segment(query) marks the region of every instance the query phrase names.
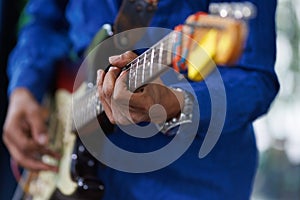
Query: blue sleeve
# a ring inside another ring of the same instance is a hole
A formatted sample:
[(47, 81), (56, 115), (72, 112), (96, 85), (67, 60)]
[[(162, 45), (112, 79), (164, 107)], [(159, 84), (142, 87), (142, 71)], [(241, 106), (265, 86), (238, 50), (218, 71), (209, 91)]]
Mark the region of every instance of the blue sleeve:
[(23, 27), (19, 33), (17, 45), (12, 52), (9, 59), (8, 70), (8, 76), (10, 81), (8, 91), (9, 95), (16, 87), (23, 87), (28, 88), (39, 102), (48, 88), (53, 78), (55, 70), (55, 62), (67, 55), (70, 47), (70, 43), (67, 36), (67, 30), (68, 26), (64, 17), (64, 10), (66, 5), (66, 1), (50, 0), (32, 0), (27, 5), (25, 9), (25, 13), (29, 20), (27, 24)]
[[(221, 76), (222, 84), (217, 84), (216, 75), (210, 75), (204, 82), (190, 82), (198, 101), (200, 112), (200, 132), (205, 133), (210, 122), (212, 113), (211, 107), (212, 105), (209, 90), (213, 90), (216, 96), (215, 99), (222, 99), (220, 90), (225, 87), (226, 111), (226, 116), (223, 133), (240, 130), (248, 124), (253, 122), (257, 118), (268, 111), (269, 107), (276, 95), (279, 89), (279, 84), (274, 69), (276, 50), (275, 18), (276, 0), (272, 0), (264, 1), (258, 0), (253, 2), (257, 7), (257, 17), (249, 23), (249, 36), (245, 47), (245, 51), (235, 67), (217, 67)], [(183, 84), (172, 85), (186, 89), (189, 88)], [(208, 91), (207, 84), (211, 85)]]

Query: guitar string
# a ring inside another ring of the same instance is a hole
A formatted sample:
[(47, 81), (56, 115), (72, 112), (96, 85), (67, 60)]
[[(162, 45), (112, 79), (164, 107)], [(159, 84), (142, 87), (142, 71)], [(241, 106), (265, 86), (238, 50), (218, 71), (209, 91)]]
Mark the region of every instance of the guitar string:
[[(160, 73), (160, 67), (154, 68), (152, 66), (157, 63), (154, 62), (155, 58), (158, 59), (159, 66), (169, 65), (171, 64), (170, 59), (172, 52), (172, 44), (174, 40), (174, 30), (142, 54), (136, 58), (127, 65), (131, 66), (127, 69), (129, 75), (128, 79), (129, 84), (128, 86), (131, 91), (134, 91), (138, 87), (148, 82), (150, 78), (152, 78), (153, 74), (157, 75), (157, 73)], [(75, 108), (80, 109), (73, 113), (74, 120), (73, 118), (72, 128), (75, 128), (74, 121), (76, 122), (76, 128), (79, 129), (93, 119), (102, 112), (104, 111), (101, 103), (99, 99), (99, 95), (97, 90), (97, 86), (94, 86), (86, 91), (85, 95), (78, 98), (74, 98), (74, 102)], [(135, 79), (134, 83), (134, 87), (132, 87), (131, 79)], [(167, 55), (165, 58), (162, 53), (166, 53)], [(142, 75), (138, 77), (138, 73), (142, 73)], [(163, 49), (166, 45), (167, 49)], [(145, 77), (148, 73), (149, 77)], [(140, 62), (141, 59), (144, 62)]]

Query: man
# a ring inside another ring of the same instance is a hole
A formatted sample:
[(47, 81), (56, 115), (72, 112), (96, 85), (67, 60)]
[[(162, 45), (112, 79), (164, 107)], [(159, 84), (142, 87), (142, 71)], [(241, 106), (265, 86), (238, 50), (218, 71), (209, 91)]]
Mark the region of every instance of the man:
[[(99, 176), (104, 183), (105, 189), (104, 199), (250, 199), (252, 185), (257, 165), (257, 152), (252, 123), (256, 118), (266, 112), (277, 92), (279, 87), (274, 70), (275, 54), (275, 24), (274, 20), (276, 5), (276, 1), (266, 1), (252, 0), (257, 7), (257, 17), (249, 24), (250, 30), (244, 54), (234, 68), (219, 68), (226, 89), (227, 107), (225, 124), (218, 142), (212, 150), (206, 157), (199, 159), (198, 152), (204, 138), (211, 116), (210, 108), (211, 104), (208, 90), (203, 82), (190, 82), (195, 94), (195, 98), (199, 101), (200, 115), (199, 130), (192, 144), (180, 158), (166, 167), (153, 172), (135, 174), (119, 171), (108, 167), (99, 169)], [(10, 78), (9, 94), (10, 98), (10, 105), (4, 128), (4, 140), (11, 154), (17, 162), (26, 168), (34, 170), (48, 170), (57, 171), (57, 167), (46, 164), (35, 158), (37, 154), (48, 154), (57, 157), (56, 153), (47, 148), (47, 131), (40, 104), (42, 97), (48, 89), (54, 75), (54, 66), (57, 61), (68, 56), (71, 48), (80, 56), (88, 45), (99, 28), (105, 23), (112, 23), (118, 12), (121, 1), (76, 0), (66, 1), (42, 0), (40, 1), (30, 1), (27, 7), (27, 12), (30, 17), (30, 23), (21, 31), (18, 44), (11, 55), (8, 74)], [(125, 124), (131, 121), (118, 109), (112, 105), (111, 97), (120, 94), (118, 87), (123, 79), (115, 75), (120, 72), (119, 67), (133, 59), (135, 55), (131, 53), (126, 53), (119, 56), (110, 58), (110, 63), (116, 67), (107, 72), (99, 71), (98, 78), (98, 88), (105, 111), (111, 122)], [(171, 28), (182, 23), (189, 15), (198, 11), (207, 11), (209, 3), (219, 1), (181, 1), (161, 0), (150, 25), (167, 28)], [(142, 92), (134, 94), (135, 104), (131, 104), (135, 122), (149, 121), (148, 113), (144, 112), (140, 116), (140, 110), (150, 107), (155, 104), (167, 105), (163, 103), (167, 97), (163, 95), (159, 86), (146, 86)], [(125, 149), (129, 151), (141, 152), (155, 150), (157, 146), (167, 144), (172, 138), (162, 134), (157, 134), (148, 141), (128, 137), (119, 131), (111, 136), (112, 140), (123, 144)], [(167, 109), (168, 118), (176, 117), (180, 113), (178, 101), (171, 111)], [(150, 103), (142, 107), (134, 107), (145, 99)], [(179, 92), (180, 99), (179, 103), (183, 103), (183, 93)], [(170, 101), (174, 101), (174, 95)]]

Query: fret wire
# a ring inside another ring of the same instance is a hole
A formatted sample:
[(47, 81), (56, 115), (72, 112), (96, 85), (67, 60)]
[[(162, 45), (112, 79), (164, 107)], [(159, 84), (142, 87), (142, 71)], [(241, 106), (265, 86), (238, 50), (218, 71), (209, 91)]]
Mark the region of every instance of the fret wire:
[(134, 64), (135, 66), (137, 62), (137, 58), (139, 57), (136, 58), (129, 63), (130, 65), (131, 63), (133, 67)]
[(130, 76), (131, 84), (130, 83), (129, 87), (131, 91), (133, 89), (135, 84), (136, 70), (135, 70), (137, 66), (138, 62), (134, 62), (134, 63), (131, 68), (131, 72)]
[(142, 83), (146, 82), (145, 81), (145, 67), (146, 63), (147, 53), (145, 53), (144, 56), (143, 62), (142, 75)]
[(153, 67), (154, 53), (154, 48), (152, 48), (151, 55), (150, 68), (150, 77), (152, 77), (153, 71)]
[[(143, 54), (149, 53), (150, 50), (151, 52), (152, 48), (153, 48), (159, 45), (161, 44), (159, 43), (163, 43), (166, 44), (164, 43), (170, 44), (170, 39), (172, 39), (172, 37), (174, 34), (174, 32), (172, 32), (170, 33), (164, 37), (158, 42), (149, 49), (139, 56), (130, 62), (129, 64), (131, 63), (135, 64), (137, 61), (137, 59), (141, 57), (142, 55), (143, 57)], [(169, 62), (168, 64), (170, 64)]]
[[(160, 43), (161, 47), (160, 48), (162, 52), (167, 51), (169, 50), (167, 48), (166, 50), (164, 49), (166, 45), (168, 48), (168, 45), (169, 41), (168, 43), (169, 38), (169, 34), (168, 37), (167, 37)], [(163, 57), (163, 53), (159, 53), (162, 54), (161, 58), (165, 58)], [(166, 64), (168, 63), (163, 63)]]
[[(154, 48), (161, 44), (162, 43), (164, 43), (164, 46), (166, 42), (168, 45), (172, 45), (170, 43), (170, 39), (171, 41), (173, 34), (174, 36), (174, 32), (171, 32), (171, 33), (167, 35), (154, 45), (149, 49), (139, 56), (130, 62), (129, 64), (133, 64), (134, 65), (136, 64), (138, 59), (146, 54)], [(167, 50), (169, 50), (168, 48)], [(169, 62), (168, 64), (170, 64)]]
[(131, 76), (133, 63), (130, 63), (129, 73), (128, 78), (128, 87), (132, 86), (131, 85)]
[(95, 87), (89, 90), (87, 90), (85, 95), (75, 100), (74, 102), (79, 106), (80, 110), (74, 114), (75, 120), (76, 118), (77, 128), (81, 128), (82, 127), (89, 121), (95, 117), (95, 113), (96, 109), (95, 105), (96, 105), (98, 100), (97, 97), (97, 88), (95, 85)]
[(138, 73), (137, 75), (138, 71), (137, 72), (139, 63), (139, 58), (138, 56), (137, 62), (137, 66), (135, 68), (135, 81), (134, 85), (135, 83), (135, 88), (133, 89), (137, 89), (137, 83)]
[[(160, 67), (154, 70), (155, 76), (161, 69), (161, 65), (170, 65), (172, 60), (172, 41), (174, 41), (174, 36), (177, 36), (172, 32), (166, 36), (151, 48), (143, 53), (143, 54), (135, 59), (130, 63), (128, 84), (129, 88), (134, 89), (138, 86), (138, 74), (139, 76), (138, 70), (142, 70), (142, 76), (141, 78), (143, 83), (147, 82), (152, 77), (153, 73), (153, 67), (155, 56)], [(79, 128), (83, 126), (90, 120), (94, 117), (96, 110), (97, 102), (99, 100), (96, 95), (97, 87), (92, 88), (88, 91), (88, 95), (87, 99), (86, 96), (78, 99), (78, 103), (76, 99), (76, 104), (79, 104), (81, 109), (79, 110), (82, 112), (75, 112), (77, 113), (73, 116), (78, 119), (83, 119), (76, 121)], [(88, 99), (91, 99), (91, 96), (95, 96), (94, 99), (90, 103), (87, 109), (83, 109), (88, 105)], [(132, 88), (132, 78), (136, 79), (134, 84), (135, 88)], [(103, 107), (100, 101), (100, 112), (103, 112)], [(140, 59), (143, 55), (143, 64), (140, 63)], [(150, 72), (150, 76), (147, 78), (147, 72)], [(167, 56), (164, 56), (164, 53), (167, 53)], [(157, 53), (156, 49), (159, 49), (158, 53)], [(85, 112), (86, 114), (81, 115)], [(148, 53), (151, 51), (151, 54)], [(163, 48), (168, 47), (165, 49)]]
[(166, 40), (165, 41), (167, 48), (167, 54), (166, 58), (167, 56), (167, 61), (166, 65), (168, 65), (172, 64), (172, 54), (173, 50), (172, 52), (173, 48), (172, 50), (173, 45), (172, 45), (174, 42), (174, 37), (176, 37), (176, 32), (171, 32), (168, 36)]
[(159, 65), (160, 67), (160, 59), (159, 61), (160, 57), (159, 59), (160, 50), (159, 46), (156, 46), (154, 49), (154, 65), (153, 63), (154, 67), (153, 65), (155, 73), (159, 72), (160, 68)]
[(163, 43), (160, 43), (159, 56), (159, 68), (161, 68), (163, 64), (162, 62), (162, 58), (163, 54), (162, 56), (163, 52), (163, 47), (164, 49)]
[[(172, 41), (171, 43), (170, 39), (168, 39), (167, 44), (167, 62), (170, 63), (172, 62), (171, 56), (172, 48), (171, 50), (172, 46)], [(169, 37), (172, 38), (172, 36)]]
[(154, 50), (154, 63), (157, 64), (159, 63), (159, 46), (157, 46), (153, 48)]
[(168, 42), (169, 39), (173, 32), (170, 33), (163, 38), (160, 40), (162, 41), (160, 41), (153, 46), (154, 47), (156, 47), (162, 43), (166, 44), (164, 43)]

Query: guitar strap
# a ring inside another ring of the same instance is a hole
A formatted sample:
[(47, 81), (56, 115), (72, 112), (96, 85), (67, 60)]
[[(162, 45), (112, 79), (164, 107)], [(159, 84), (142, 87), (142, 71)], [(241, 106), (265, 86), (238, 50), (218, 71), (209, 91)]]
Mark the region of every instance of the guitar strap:
[(158, 0), (123, 0), (123, 1), (118, 14), (115, 20), (114, 25), (114, 31), (115, 33), (119, 33), (126, 30), (142, 27), (145, 27), (149, 25), (152, 18), (157, 8), (157, 6)]
[(114, 33), (120, 35), (115, 42), (116, 47), (123, 48), (127, 48), (132, 46), (141, 38), (136, 38), (136, 35), (132, 34), (127, 34), (124, 31), (137, 28), (150, 26), (149, 25), (157, 7), (158, 0), (123, 0), (121, 5), (120, 10), (115, 20), (114, 25)]

